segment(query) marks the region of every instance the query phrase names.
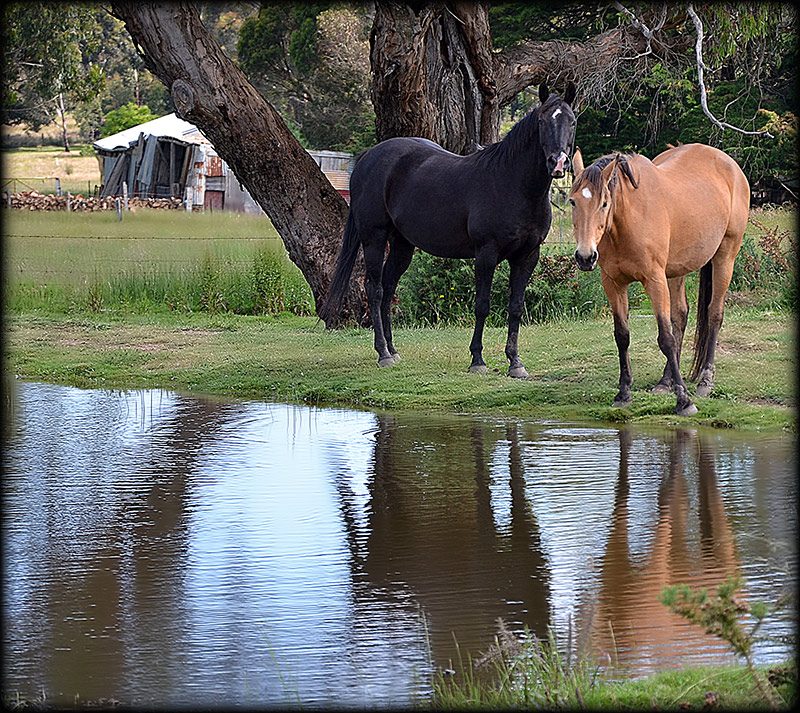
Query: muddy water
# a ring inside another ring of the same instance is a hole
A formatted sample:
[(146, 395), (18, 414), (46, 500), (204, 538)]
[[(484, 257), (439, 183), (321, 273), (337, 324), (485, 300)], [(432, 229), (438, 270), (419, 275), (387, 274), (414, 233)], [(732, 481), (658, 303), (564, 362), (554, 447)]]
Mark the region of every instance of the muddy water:
[[(195, 398), (162, 391), (111, 392), (14, 382), (7, 405), (3, 492), (3, 691), (32, 698), (44, 691), (51, 702), (111, 698), (136, 705), (229, 704), (328, 706), (403, 706), (429, 693), (432, 669), (457, 665), (457, 648), (476, 654), (490, 647), (498, 617), (511, 629), (544, 635), (551, 620), (569, 641), (618, 661), (621, 670), (636, 674), (681, 664), (728, 661), (724, 646), (661, 607), (656, 596), (669, 581), (713, 586), (731, 572), (745, 575), (748, 598), (771, 601), (796, 588), (797, 484), (795, 438), (686, 430), (617, 429), (484, 418), (365, 412)], [(778, 661), (794, 648), (784, 637), (794, 631), (793, 606), (774, 616), (756, 650), (761, 662)]]

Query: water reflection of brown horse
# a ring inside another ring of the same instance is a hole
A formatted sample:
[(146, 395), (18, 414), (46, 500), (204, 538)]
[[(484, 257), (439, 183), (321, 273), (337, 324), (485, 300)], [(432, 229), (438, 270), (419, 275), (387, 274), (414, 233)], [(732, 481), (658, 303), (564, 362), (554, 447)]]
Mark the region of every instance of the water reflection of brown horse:
[[(600, 593), (591, 616), (592, 645), (595, 651), (629, 656), (643, 666), (653, 657), (664, 663), (670, 658), (677, 660), (687, 652), (720, 656), (725, 652), (721, 641), (670, 611), (658, 598), (665, 585), (685, 583), (711, 590), (738, 569), (732, 530), (725, 513), (716, 478), (714, 452), (704, 436), (685, 430), (677, 430), (669, 447), (669, 469), (662, 480), (657, 499), (657, 519), (651, 546), (646, 557), (637, 559), (631, 550), (629, 460), (631, 433), (627, 430), (620, 430), (620, 463), (611, 530), (600, 572)], [(699, 543), (689, 536), (693, 505), (686, 478), (696, 457), (698, 497)]]
[(620, 384), (613, 406), (625, 406), (630, 404), (632, 379), (628, 351), (630, 341), (628, 325), (628, 285), (640, 281), (651, 300), (658, 327), (658, 344), (668, 363), (655, 391), (666, 394), (672, 387), (677, 397), (676, 411), (683, 416), (697, 413), (679, 372), (680, 355), (688, 312), (684, 280), (687, 274), (700, 270), (697, 329), (691, 379), (698, 379), (697, 396), (707, 396), (713, 388), (715, 348), (723, 317), (723, 303), (748, 219), (750, 194), (747, 180), (736, 162), (720, 150), (702, 144), (688, 144), (663, 152), (651, 161), (644, 156), (616, 154), (602, 157), (585, 169), (579, 150), (573, 160), (575, 179), (569, 196), (577, 244), (575, 258), (581, 270), (592, 270), (599, 261), (603, 287), (614, 315), (614, 332), (620, 360)]

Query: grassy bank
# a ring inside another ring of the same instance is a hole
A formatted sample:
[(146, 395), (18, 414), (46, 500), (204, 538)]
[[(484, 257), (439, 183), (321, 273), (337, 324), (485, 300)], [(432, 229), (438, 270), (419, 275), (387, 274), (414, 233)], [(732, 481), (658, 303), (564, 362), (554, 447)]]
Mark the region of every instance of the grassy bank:
[(683, 420), (674, 415), (674, 397), (648, 393), (662, 373), (664, 360), (656, 345), (655, 320), (646, 314), (632, 320), (633, 405), (626, 409), (610, 408), (619, 374), (611, 317), (523, 326), (520, 339), (522, 357), (532, 378), (526, 381), (509, 379), (504, 352), (505, 328), (487, 328), (484, 341), (488, 374), (468, 374), (470, 327), (398, 328), (395, 341), (403, 360), (391, 369), (378, 369), (369, 329), (325, 330), (315, 318), (287, 315), (259, 317), (229, 314), (162, 312), (145, 314), (120, 311), (68, 313), (18, 309), (6, 314), (6, 369), (20, 377), (88, 387), (153, 387), (318, 404), (501, 414), (536, 419), (624, 421), (658, 424), (694, 423), (722, 427), (795, 430), (794, 321), (790, 315), (731, 307), (720, 337), (715, 394), (697, 401), (699, 414)]

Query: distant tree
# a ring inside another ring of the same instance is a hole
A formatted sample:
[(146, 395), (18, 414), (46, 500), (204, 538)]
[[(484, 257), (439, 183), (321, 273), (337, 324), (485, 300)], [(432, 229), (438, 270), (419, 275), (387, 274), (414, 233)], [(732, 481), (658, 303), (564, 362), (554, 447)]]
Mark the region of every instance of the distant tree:
[(97, 47), (101, 34), (90, 5), (67, 3), (26, 3), (9, 3), (3, 10), (3, 122), (11, 124), (25, 123), (35, 130), (55, 119), (59, 120), (65, 151), (70, 149), (66, 126), (66, 114), (77, 102), (90, 100), (102, 90), (104, 78), (101, 68), (89, 60), (88, 56)]
[(138, 106), (132, 102), (111, 111), (106, 114), (105, 121), (101, 130), (101, 137), (109, 136), (154, 119), (157, 118), (150, 110), (147, 105)]
[(264, 3), (257, 15), (243, 21), (238, 48), (240, 64), (250, 80), (282, 114), (304, 144), (310, 148), (358, 151), (374, 143), (374, 115), (370, 103), (369, 30), (371, 19), (368, 6), (356, 3), (349, 7), (340, 3)]

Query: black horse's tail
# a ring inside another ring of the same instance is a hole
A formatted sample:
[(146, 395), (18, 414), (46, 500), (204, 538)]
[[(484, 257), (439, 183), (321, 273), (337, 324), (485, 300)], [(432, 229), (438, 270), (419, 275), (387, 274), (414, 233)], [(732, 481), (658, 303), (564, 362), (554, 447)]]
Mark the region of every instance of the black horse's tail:
[(352, 211), (350, 211), (344, 229), (342, 246), (338, 258), (333, 278), (329, 287), (327, 297), (318, 315), (328, 324), (336, 318), (341, 309), (355, 263), (358, 256), (360, 241), (353, 217)]
[(689, 378), (693, 381), (697, 379), (707, 359), (710, 345), (710, 338), (709, 307), (712, 295), (713, 281), (713, 267), (710, 261), (701, 268), (699, 280), (698, 305), (697, 320), (694, 347), (694, 355)]

